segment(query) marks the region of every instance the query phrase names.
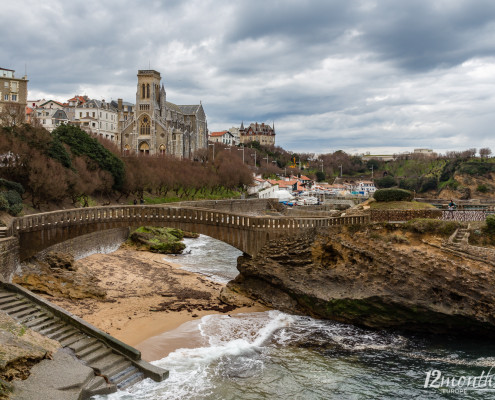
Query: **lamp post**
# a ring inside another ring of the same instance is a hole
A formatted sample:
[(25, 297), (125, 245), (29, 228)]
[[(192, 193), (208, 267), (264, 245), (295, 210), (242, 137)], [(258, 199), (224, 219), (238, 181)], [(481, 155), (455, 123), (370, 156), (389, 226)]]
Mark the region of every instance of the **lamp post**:
[(339, 166), (340, 170), (340, 177), (342, 177), (342, 165)]
[(371, 175), (372, 174), (371, 178), (373, 181), (374, 171), (374, 165), (371, 165), (371, 169), (370, 167), (371, 171)]
[(254, 155), (255, 160), (254, 164), (255, 168), (257, 165), (256, 156), (257, 158), (257, 153), (256, 152), (250, 155)]
[(269, 162), (269, 157), (268, 156), (266, 158), (262, 158), (267, 160), (267, 167)]
[(244, 153), (242, 154), (243, 160), (243, 165), (245, 161), (244, 146), (243, 144), (242, 149), (238, 149), (238, 151), (242, 151)]
[(321, 172), (325, 172), (323, 170), (324, 163), (322, 159), (321, 161)]
[(213, 143), (209, 143), (208, 146), (212, 146), (213, 148), (213, 160), (212, 160), (214, 163), (215, 151), (215, 144)]

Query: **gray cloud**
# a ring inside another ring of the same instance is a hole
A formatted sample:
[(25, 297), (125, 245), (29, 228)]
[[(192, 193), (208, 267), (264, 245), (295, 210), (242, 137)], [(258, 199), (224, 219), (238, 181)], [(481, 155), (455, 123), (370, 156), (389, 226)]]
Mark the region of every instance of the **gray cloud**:
[[(208, 115), (209, 127), (213, 130), (226, 129), (243, 121), (275, 122), (278, 143), (290, 149), (316, 152), (343, 149), (351, 152), (372, 149), (383, 152), (418, 147), (431, 147), (439, 151), (471, 147), (495, 146), (491, 129), (493, 125), (495, 60), (493, 37), (495, 32), (495, 3), (489, 0), (397, 1), (392, 0), (328, 1), (234, 1), (220, 0), (198, 1), (86, 1), (64, 2), (60, 1), (7, 3), (0, 18), (0, 35), (10, 38), (0, 48), (1, 67), (17, 69), (17, 75), (22, 75), (26, 62), (28, 67), (30, 97), (52, 97), (65, 100), (77, 93), (99, 98), (135, 100), (137, 70), (150, 67), (161, 72), (169, 100), (180, 104), (203, 103)], [(8, 23), (15, 15), (17, 24)]]

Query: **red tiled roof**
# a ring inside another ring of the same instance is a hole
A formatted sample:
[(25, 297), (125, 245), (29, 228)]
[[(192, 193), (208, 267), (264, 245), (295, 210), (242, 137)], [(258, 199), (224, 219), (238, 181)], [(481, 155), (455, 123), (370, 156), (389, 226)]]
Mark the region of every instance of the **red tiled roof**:
[(33, 111), (33, 109), (29, 107), (26, 107), (26, 114), (28, 115), (32, 113)]
[(226, 131), (222, 131), (220, 132), (211, 132), (210, 136), (213, 137), (222, 136), (228, 132)]

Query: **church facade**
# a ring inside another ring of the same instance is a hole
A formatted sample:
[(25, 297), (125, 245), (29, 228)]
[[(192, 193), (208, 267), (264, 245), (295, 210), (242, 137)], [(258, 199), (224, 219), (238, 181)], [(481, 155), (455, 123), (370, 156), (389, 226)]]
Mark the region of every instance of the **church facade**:
[(171, 155), (181, 158), (191, 158), (196, 150), (207, 148), (207, 125), (206, 116), (202, 104), (192, 105), (177, 105), (167, 101), (165, 88), (161, 82), (160, 73), (154, 70), (139, 70), (137, 75), (138, 79), (135, 105), (131, 113), (127, 112), (121, 99), (118, 100), (119, 129), (121, 142), (121, 148), (123, 152), (133, 152), (148, 155)]

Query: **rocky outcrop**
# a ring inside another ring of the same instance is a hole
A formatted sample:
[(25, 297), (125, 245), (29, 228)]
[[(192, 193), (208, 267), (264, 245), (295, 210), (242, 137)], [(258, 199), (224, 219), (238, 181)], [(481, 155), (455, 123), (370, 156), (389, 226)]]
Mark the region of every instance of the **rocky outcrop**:
[(45, 254), (42, 260), (37, 259), (33, 259), (23, 263), (20, 270), (17, 275), (13, 277), (13, 282), (18, 284), (34, 292), (47, 294), (56, 297), (63, 297), (75, 299), (92, 298), (102, 298), (106, 295), (105, 291), (98, 286), (98, 277), (93, 274), (85, 268), (79, 268), (78, 262), (69, 254), (54, 252)]
[(370, 225), (359, 229), (352, 227), (334, 227), (268, 243), (254, 259), (244, 255), (238, 259), (239, 276), (227, 285), (230, 291), (241, 292), (264, 302), (268, 305), (286, 311), (306, 314), (374, 328), (399, 328), (404, 330), (469, 334), (487, 336), (495, 333), (495, 279), (492, 266), (482, 262), (465, 259), (424, 243), (424, 237), (408, 233), (409, 237), (400, 236), (385, 229)]
[(199, 237), (199, 234), (180, 230), (181, 229), (144, 226), (133, 231), (130, 235), (128, 244), (132, 243), (140, 250), (149, 251), (164, 254), (181, 254), (186, 246), (181, 240), (184, 238), (195, 238)]

